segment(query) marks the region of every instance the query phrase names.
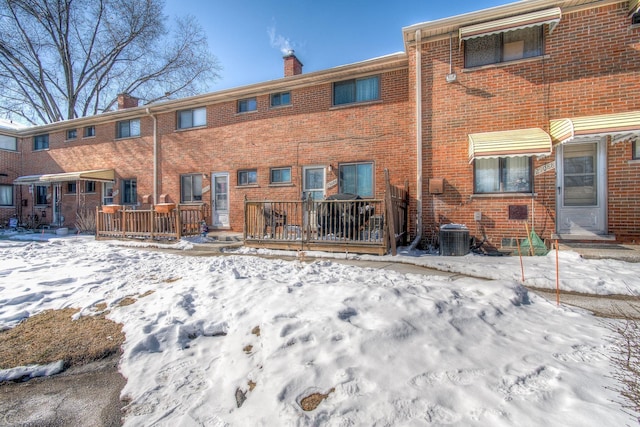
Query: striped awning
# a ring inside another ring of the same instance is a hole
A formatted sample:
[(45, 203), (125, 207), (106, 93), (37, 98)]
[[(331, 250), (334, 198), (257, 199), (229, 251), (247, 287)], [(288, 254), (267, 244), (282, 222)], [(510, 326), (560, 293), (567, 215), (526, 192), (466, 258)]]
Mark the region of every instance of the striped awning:
[(611, 136), (613, 143), (629, 140), (636, 140), (640, 135), (640, 111), (632, 111), (632, 112), (580, 117), (568, 119), (550, 120), (550, 132), (553, 142), (561, 144), (568, 142), (577, 138), (586, 137)]
[(103, 169), (99, 170), (93, 170), (52, 174), (31, 175), (18, 177), (14, 182), (14, 184), (28, 185), (37, 183), (46, 184), (53, 182), (60, 182), (84, 180), (92, 181), (111, 182), (115, 180), (115, 171), (112, 169)]
[(629, 15), (631, 15), (639, 11), (640, 11), (640, 0), (630, 0), (629, 3)]
[(562, 13), (560, 7), (548, 9), (539, 11), (511, 17), (482, 23), (459, 28), (459, 38), (460, 42), (468, 39), (520, 29), (529, 27), (540, 26), (550, 24), (550, 32), (552, 32), (556, 25), (560, 22)]
[(525, 129), (469, 134), (469, 160), (471, 163), (474, 159), (481, 158), (509, 157), (528, 156), (539, 156), (550, 155), (552, 151), (551, 137), (545, 131), (539, 128)]

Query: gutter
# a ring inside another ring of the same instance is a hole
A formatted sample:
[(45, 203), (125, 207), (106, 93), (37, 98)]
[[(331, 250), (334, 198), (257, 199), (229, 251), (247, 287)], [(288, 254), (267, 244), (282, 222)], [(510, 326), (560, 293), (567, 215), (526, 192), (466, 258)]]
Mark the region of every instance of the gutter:
[(417, 207), (416, 236), (409, 246), (409, 250), (414, 250), (421, 239), (423, 226), (423, 201), (422, 197), (423, 189), (423, 173), (422, 150), (422, 71), (421, 62), (422, 58), (421, 51), (421, 30), (417, 29), (415, 33), (416, 45), (416, 91), (415, 95), (416, 99), (416, 104), (415, 108), (416, 114), (416, 170), (417, 175), (416, 180), (416, 197)]
[(146, 112), (153, 120), (153, 192), (152, 196), (153, 204), (157, 204), (158, 202), (157, 195), (158, 197), (158, 152), (157, 129), (157, 117), (153, 114), (151, 114), (150, 109), (146, 107)]

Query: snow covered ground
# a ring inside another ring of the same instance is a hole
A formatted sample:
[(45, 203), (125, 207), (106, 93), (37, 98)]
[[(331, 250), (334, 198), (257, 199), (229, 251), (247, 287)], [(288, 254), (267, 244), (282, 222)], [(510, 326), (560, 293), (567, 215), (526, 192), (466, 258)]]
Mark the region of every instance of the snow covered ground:
[[(124, 425), (131, 426), (387, 426), (421, 426), (444, 425), (471, 426), (618, 426), (635, 422), (617, 405), (608, 357), (612, 348), (602, 321), (579, 309), (561, 306), (532, 294), (521, 286), (521, 266), (518, 257), (444, 257), (415, 253), (391, 257), (363, 257), (358, 258), (413, 263), (459, 273), (453, 276), (403, 274), (388, 270), (360, 268), (325, 260), (312, 262), (269, 260), (249, 255), (256, 251), (243, 248), (231, 256), (189, 257), (122, 246), (115, 242), (96, 242), (92, 238), (71, 236), (43, 241), (0, 240), (0, 328), (12, 327), (23, 319), (48, 308), (81, 307), (81, 316), (96, 313), (98, 303), (106, 303), (112, 320), (123, 323), (126, 338), (120, 369), (128, 381), (122, 395), (130, 400)], [(561, 289), (603, 294), (631, 292), (640, 272), (640, 265), (610, 260), (584, 260), (572, 252), (560, 252)], [(525, 284), (551, 288), (556, 286), (555, 255), (525, 259)], [(327, 395), (312, 412), (302, 410), (303, 399), (314, 393)], [(125, 296), (138, 299), (133, 305), (117, 306)], [(181, 247), (187, 252), (192, 244), (183, 240)]]

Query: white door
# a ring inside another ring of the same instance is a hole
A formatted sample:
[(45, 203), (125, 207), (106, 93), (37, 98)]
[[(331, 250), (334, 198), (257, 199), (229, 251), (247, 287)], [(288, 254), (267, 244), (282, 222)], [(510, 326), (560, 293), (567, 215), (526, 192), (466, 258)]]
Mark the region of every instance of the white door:
[(312, 167), (303, 167), (303, 194), (305, 197), (309, 197), (313, 200), (323, 200), (325, 193), (325, 166), (314, 166)]
[(218, 228), (225, 228), (229, 227), (229, 173), (214, 173), (212, 176), (212, 226)]
[(558, 147), (557, 156), (557, 230), (558, 234), (585, 235), (600, 235), (606, 233), (606, 160), (605, 143), (598, 140), (585, 142), (567, 143)]
[(62, 191), (62, 183), (57, 182), (53, 184), (53, 197), (52, 212), (53, 216), (52, 221), (52, 225), (57, 226), (61, 226), (64, 220), (61, 214), (61, 207), (62, 199), (61, 195)]

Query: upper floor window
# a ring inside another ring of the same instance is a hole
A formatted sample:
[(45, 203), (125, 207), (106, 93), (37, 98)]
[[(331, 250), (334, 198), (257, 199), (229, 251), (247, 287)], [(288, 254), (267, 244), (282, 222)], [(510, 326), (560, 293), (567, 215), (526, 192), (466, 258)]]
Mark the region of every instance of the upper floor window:
[(238, 186), (252, 185), (257, 184), (257, 172), (254, 168), (250, 170), (242, 170), (238, 171)]
[(15, 151), (17, 150), (17, 138), (15, 137), (8, 136), (4, 135), (0, 135), (0, 149)]
[(375, 76), (366, 78), (347, 80), (333, 83), (333, 101), (334, 105), (339, 105), (358, 102), (372, 101), (379, 99), (379, 76)]
[(250, 98), (244, 99), (238, 101), (238, 113), (240, 113), (252, 111), (256, 111), (257, 109), (257, 101), (255, 97), (254, 98)]
[(275, 107), (287, 105), (290, 105), (291, 101), (290, 96), (290, 92), (281, 92), (283, 93), (279, 93), (271, 94), (271, 99), (270, 103), (271, 107)]
[(181, 202), (184, 203), (202, 201), (202, 174), (191, 174), (187, 175), (181, 175)]
[(632, 25), (640, 24), (640, 10), (632, 15)]
[(66, 191), (67, 194), (75, 194), (76, 192), (77, 187), (75, 181), (69, 181), (71, 182), (67, 182), (67, 186)]
[(474, 161), (474, 191), (476, 194), (487, 193), (506, 193), (511, 192), (524, 193), (528, 193), (532, 192), (531, 157), (504, 157), (500, 158), (476, 158)]
[(273, 184), (278, 184), (291, 183), (291, 170), (290, 166), (285, 168), (272, 168), (270, 174), (270, 182)]
[(633, 143), (633, 153), (632, 158), (635, 160), (639, 160), (640, 158), (640, 140), (635, 140)]
[(77, 138), (77, 129), (70, 129), (66, 131), (66, 139), (68, 140), (72, 140)]
[(84, 128), (83, 133), (83, 137), (87, 138), (88, 137), (95, 137), (96, 133), (95, 128), (95, 126), (88, 126)]
[(47, 193), (48, 187), (46, 186), (35, 186), (35, 204), (38, 205), (46, 205), (47, 203)]
[(465, 40), (464, 44), (465, 62), (465, 67), (469, 68), (498, 63), (533, 57), (542, 55), (544, 46), (543, 39), (543, 26), (536, 26), (511, 31), (503, 32)]
[(33, 147), (34, 151), (37, 150), (45, 150), (49, 148), (49, 135), (47, 134), (43, 134), (45, 135), (40, 135), (34, 136), (33, 141)]
[(2, 184), (4, 185), (0, 185), (0, 206), (13, 206), (13, 202), (14, 198), (13, 193), (13, 185), (6, 185)]
[(124, 138), (140, 136), (140, 119), (134, 119), (130, 120), (118, 121), (116, 124), (116, 138)]
[(355, 194), (363, 197), (374, 197), (373, 184), (373, 162), (367, 162), (365, 163), (341, 164), (339, 167), (339, 193), (346, 193)]
[(122, 191), (121, 198), (122, 204), (127, 204), (129, 205), (137, 203), (137, 183), (136, 179), (122, 179)]
[(178, 129), (185, 129), (195, 127), (206, 126), (206, 107), (201, 108), (178, 111), (177, 116), (177, 125)]
[(85, 193), (95, 193), (96, 191), (96, 182), (94, 181), (84, 181), (85, 183)]

